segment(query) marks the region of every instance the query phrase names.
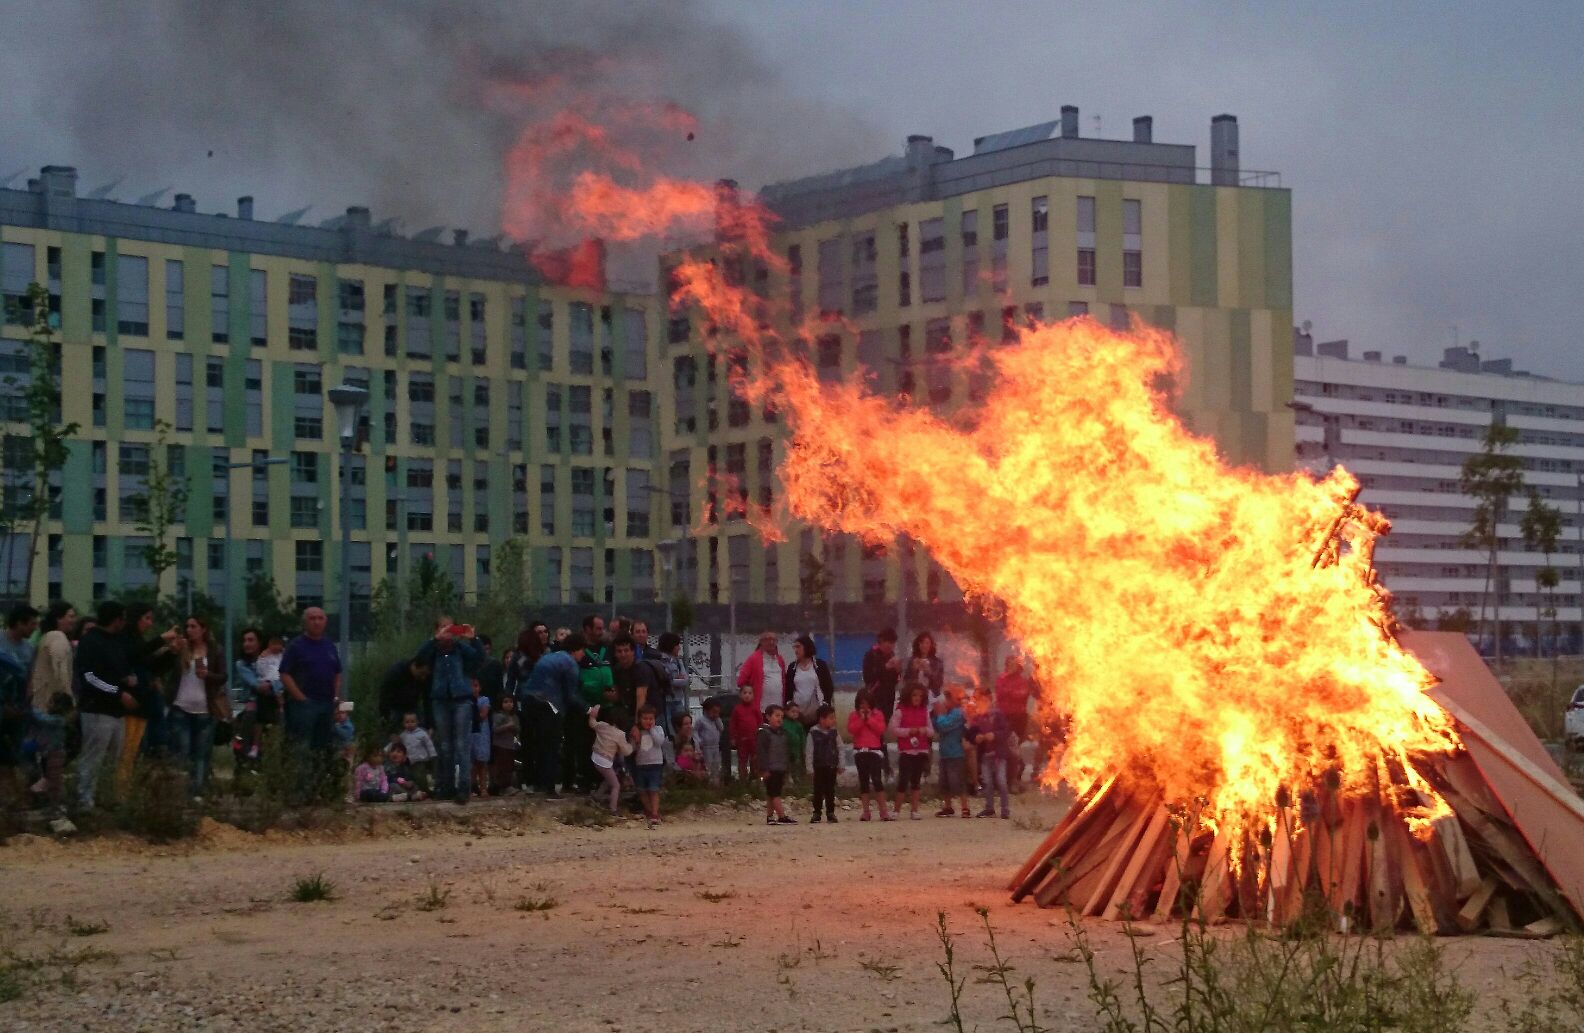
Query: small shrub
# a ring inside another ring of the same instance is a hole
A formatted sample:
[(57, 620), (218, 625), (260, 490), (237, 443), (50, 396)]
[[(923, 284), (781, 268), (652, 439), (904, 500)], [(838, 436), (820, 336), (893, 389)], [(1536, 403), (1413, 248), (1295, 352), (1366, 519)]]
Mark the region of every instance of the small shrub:
[(900, 977), (900, 966), (872, 958), (861, 958), (859, 960), (859, 967), (886, 982), (894, 981)]
[(556, 908), (560, 902), (553, 897), (545, 896), (525, 896), (517, 901), (514, 906), (515, 910), (523, 912), (544, 912)]
[(448, 904), (451, 893), (450, 889), (444, 887), (434, 880), (430, 878), (427, 891), (419, 897), (417, 905), (419, 910), (428, 912), (444, 909)]
[(170, 842), (191, 837), (196, 831), (201, 814), (188, 801), (189, 777), (184, 768), (166, 759), (141, 759), (137, 764), (130, 784), (119, 798), (115, 813), (117, 824), (127, 831), (158, 843)]
[(292, 902), (307, 903), (334, 900), (336, 895), (334, 884), (321, 873), (316, 873), (308, 876), (300, 877), (294, 882), (289, 898)]
[(606, 810), (584, 802), (579, 802), (561, 810), (556, 816), (556, 820), (564, 825), (575, 827), (605, 827), (613, 824), (618, 820)]
[(697, 894), (699, 898), (711, 903), (718, 903), (736, 896), (735, 891), (709, 891), (702, 891)]
[(83, 937), (99, 935), (108, 932), (110, 927), (107, 922), (99, 921), (79, 921), (68, 915), (66, 919), (66, 925), (69, 935)]

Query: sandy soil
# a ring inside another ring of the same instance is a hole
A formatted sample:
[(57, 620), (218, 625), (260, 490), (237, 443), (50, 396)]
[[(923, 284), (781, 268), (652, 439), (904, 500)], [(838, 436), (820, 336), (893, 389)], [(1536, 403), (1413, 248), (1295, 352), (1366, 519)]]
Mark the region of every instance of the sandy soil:
[[(719, 807), (679, 817), (650, 832), (634, 821), (603, 829), (559, 825), (549, 804), (510, 800), (460, 810), (437, 804), (422, 822), (392, 814), (369, 816), (353, 831), (255, 836), (207, 823), (198, 843), (170, 849), (102, 840), (64, 846), (37, 840), (0, 849), (0, 935), (17, 955), (57, 959), (32, 976), (23, 998), (0, 1005), (0, 1027), (11, 1031), (346, 1030), (940, 1030), (948, 1013), (933, 923), (940, 909), (960, 936), (958, 964), (968, 973), (988, 959), (974, 906), (989, 906), (1003, 956), (1039, 984), (1041, 1022), (1057, 1030), (1094, 1029), (1083, 965), (1075, 963), (1063, 915), (1007, 903), (1004, 881), (1061, 813), (1064, 802), (1030, 795), (1015, 799), (1015, 821), (943, 819), (862, 824), (847, 810), (837, 826), (764, 827), (760, 812)], [(1494, 988), (1538, 949), (1528, 941), (1448, 940), (1450, 960), (1474, 989)], [(962, 1006), (970, 1028), (1005, 1029), (1002, 991), (970, 981)], [(1093, 922), (1089, 933), (1106, 973), (1121, 974), (1128, 940), (1117, 926)], [(294, 879), (320, 870), (336, 883), (337, 899), (310, 905), (287, 901)], [(1174, 948), (1171, 929), (1152, 928), (1140, 939), (1147, 954), (1166, 962)], [(104, 922), (109, 930), (89, 937), (69, 933), (68, 918), (79, 925)], [(61, 959), (86, 947), (113, 955), (74, 964)], [(547, 911), (517, 910), (532, 899), (554, 902)]]

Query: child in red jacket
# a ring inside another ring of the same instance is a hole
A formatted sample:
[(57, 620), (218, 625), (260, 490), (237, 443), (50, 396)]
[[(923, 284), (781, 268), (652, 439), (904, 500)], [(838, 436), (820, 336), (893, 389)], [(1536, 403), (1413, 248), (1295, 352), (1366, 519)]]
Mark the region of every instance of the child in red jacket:
[(746, 780), (756, 775), (757, 733), (761, 722), (759, 713), (754, 704), (754, 691), (752, 686), (746, 685), (739, 690), (739, 701), (731, 713), (728, 732), (737, 757), (739, 778)]
[(863, 806), (860, 821), (871, 821), (870, 796), (871, 790), (878, 798), (881, 821), (892, 820), (885, 801), (882, 772), (885, 749), (884, 739), (887, 728), (884, 713), (873, 706), (870, 695), (867, 691), (858, 693), (855, 711), (849, 716), (848, 731), (853, 744), (855, 764), (858, 772), (860, 796)]

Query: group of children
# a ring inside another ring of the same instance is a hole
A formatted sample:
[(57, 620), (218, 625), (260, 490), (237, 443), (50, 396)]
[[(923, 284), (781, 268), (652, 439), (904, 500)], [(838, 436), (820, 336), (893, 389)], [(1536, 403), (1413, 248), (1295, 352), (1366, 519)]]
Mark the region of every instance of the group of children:
[[(422, 801), (434, 788), (434, 768), (438, 752), (428, 731), (420, 726), (417, 713), (404, 713), (400, 730), (392, 734), (385, 745), (368, 747), (353, 773), (352, 799), (365, 803)], [(484, 694), (477, 699), (470, 739), (472, 788), (475, 796), (508, 795), (518, 792), (516, 762), (521, 728), (514, 697), (502, 693), (498, 709), (492, 713), (492, 701)], [(351, 703), (345, 703), (334, 728), (338, 743), (350, 751), (355, 735), (350, 716)]]

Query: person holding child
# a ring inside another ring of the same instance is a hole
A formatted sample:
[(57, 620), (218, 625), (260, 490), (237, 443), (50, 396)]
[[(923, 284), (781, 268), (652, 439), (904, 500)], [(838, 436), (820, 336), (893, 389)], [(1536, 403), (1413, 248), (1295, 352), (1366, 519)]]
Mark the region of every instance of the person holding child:
[(762, 773), (767, 799), (766, 825), (787, 825), (798, 823), (784, 812), (782, 794), (789, 764), (789, 749), (782, 706), (772, 704), (765, 711), (765, 721), (756, 731), (755, 753), (757, 769)]

